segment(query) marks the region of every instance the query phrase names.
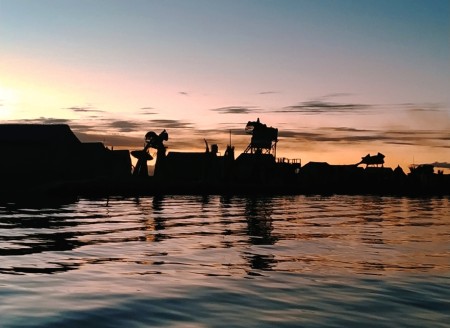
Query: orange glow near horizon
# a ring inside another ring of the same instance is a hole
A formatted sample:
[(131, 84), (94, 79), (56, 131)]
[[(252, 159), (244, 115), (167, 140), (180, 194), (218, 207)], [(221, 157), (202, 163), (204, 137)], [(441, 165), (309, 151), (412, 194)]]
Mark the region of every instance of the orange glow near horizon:
[(367, 154), (384, 153), (387, 166), (392, 167), (437, 162), (450, 163), (450, 114), (448, 48), (448, 15), (443, 15), (442, 4), (422, 4), (414, 8), (398, 4), (352, 3), (352, 10), (305, 1), (267, 4), (242, 3), (238, 12), (227, 2), (219, 2), (206, 6), (196, 2), (182, 3), (183, 11), (179, 7), (143, 2), (130, 7), (115, 1), (97, 13), (104, 5), (94, 8), (88, 3), (68, 2), (56, 7), (48, 0), (33, 4), (34, 11), (23, 11), (23, 4), (6, 0), (0, 12), (3, 37), (0, 58), (0, 122), (66, 123), (85, 141), (102, 141), (109, 147), (139, 149), (146, 131), (168, 130), (168, 151), (203, 151), (205, 138), (224, 150), (228, 141), (228, 131), (232, 130), (237, 155), (245, 149), (250, 137), (242, 135), (246, 122), (260, 118), (263, 123), (279, 129), (280, 135), (277, 151), (278, 157), (301, 158), (303, 165), (310, 161), (323, 161), (332, 164), (354, 164)]

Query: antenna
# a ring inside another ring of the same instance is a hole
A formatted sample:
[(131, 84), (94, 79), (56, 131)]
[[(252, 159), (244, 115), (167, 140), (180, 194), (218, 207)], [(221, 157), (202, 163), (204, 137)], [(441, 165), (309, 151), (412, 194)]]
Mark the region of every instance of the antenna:
[(229, 131), (229, 144), (231, 147), (231, 128)]

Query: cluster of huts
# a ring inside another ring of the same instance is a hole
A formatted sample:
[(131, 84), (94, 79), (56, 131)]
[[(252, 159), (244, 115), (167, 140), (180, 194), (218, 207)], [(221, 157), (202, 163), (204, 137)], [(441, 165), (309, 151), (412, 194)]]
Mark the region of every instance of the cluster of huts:
[[(132, 172), (138, 172), (132, 165), (129, 150), (111, 150), (100, 143), (84, 143), (77, 138), (68, 125), (4, 124), (0, 125), (0, 146), (2, 150), (2, 158), (0, 162), (0, 175), (3, 193), (9, 188), (23, 189), (38, 184), (47, 184), (51, 182), (84, 181), (87, 189), (91, 182), (100, 180), (112, 182), (117, 181), (128, 181), (127, 191), (133, 190), (133, 182), (142, 190), (142, 181), (146, 181), (146, 191), (166, 185), (172, 186), (169, 192), (177, 192), (177, 186), (183, 186), (185, 192), (199, 185), (212, 186), (214, 191), (239, 192), (240, 188), (257, 192), (320, 193), (353, 193), (412, 194), (416, 193), (443, 194), (450, 194), (450, 175), (436, 174), (432, 165), (419, 165), (410, 168), (410, 173), (406, 174), (399, 166), (393, 169), (384, 166), (383, 154), (365, 156), (359, 163), (351, 165), (332, 165), (325, 162), (310, 162), (302, 166), (299, 160), (276, 159), (275, 153), (278, 129), (268, 128), (270, 140), (262, 140), (260, 134), (254, 132), (266, 127), (258, 121), (252, 123), (252, 140), (246, 150), (235, 159), (234, 148), (229, 144), (223, 156), (219, 155), (217, 145), (212, 145), (211, 151), (207, 144), (204, 152), (167, 152), (163, 142), (153, 133), (143, 151), (132, 152), (138, 159), (139, 175)], [(146, 156), (149, 147), (159, 147), (154, 177), (141, 178), (147, 174), (146, 165), (151, 156)], [(166, 141), (168, 137), (166, 132), (164, 136)]]

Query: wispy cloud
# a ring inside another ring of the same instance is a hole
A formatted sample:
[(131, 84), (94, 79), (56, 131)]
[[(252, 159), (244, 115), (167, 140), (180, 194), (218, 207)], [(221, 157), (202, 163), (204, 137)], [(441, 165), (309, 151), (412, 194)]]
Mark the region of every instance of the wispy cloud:
[(337, 132), (341, 132), (356, 133), (363, 133), (372, 132), (373, 130), (364, 129), (360, 129), (349, 127), (330, 127), (332, 128), (327, 128), (325, 129), (333, 130)]
[(280, 92), (276, 91), (263, 91), (258, 93), (260, 95), (276, 94)]
[(255, 107), (243, 106), (226, 106), (228, 107), (223, 107), (219, 108), (211, 109), (211, 111), (215, 111), (220, 113), (221, 114), (246, 114), (256, 112), (261, 110)]
[(139, 129), (141, 125), (138, 123), (132, 121), (118, 120), (119, 121), (114, 121), (110, 123), (110, 127), (117, 129), (121, 132), (133, 132)]
[(139, 109), (141, 110), (140, 111), (139, 114), (144, 115), (153, 115), (158, 114), (154, 107), (143, 107)]
[(71, 107), (63, 108), (64, 109), (70, 110), (74, 112), (83, 113), (89, 113), (93, 112), (96, 113), (100, 113), (104, 112), (104, 111), (96, 109), (92, 107), (88, 106), (75, 106)]
[(290, 138), (298, 140), (309, 141), (318, 141), (319, 138), (323, 136), (323, 134), (322, 133), (314, 132), (296, 131), (288, 130), (282, 130), (284, 131), (279, 131), (279, 137), (282, 138)]
[(351, 96), (354, 94), (350, 93), (341, 92), (339, 93), (334, 93), (328, 94), (322, 97), (323, 98), (331, 98), (344, 97)]
[(165, 129), (171, 129), (169, 128), (180, 129), (191, 129), (193, 128), (192, 123), (179, 120), (167, 119), (153, 119), (155, 120), (150, 120), (147, 124), (147, 125)]
[(407, 103), (403, 103), (405, 104), (401, 104), (398, 106), (410, 112), (414, 113), (415, 112), (422, 113), (426, 113), (430, 112), (432, 113), (441, 112), (442, 110), (441, 106), (439, 104), (431, 103), (425, 104)]
[(334, 98), (340, 96), (347, 96), (352, 94), (341, 93), (343, 94), (332, 94), (324, 96), (317, 100), (306, 101), (293, 105), (274, 110), (271, 112), (280, 113), (297, 113), (307, 115), (324, 115), (328, 114), (332, 115), (336, 114), (355, 115), (377, 115), (383, 113), (403, 113), (408, 115), (410, 119), (423, 120), (428, 122), (433, 121), (438, 121), (441, 123), (450, 122), (448, 111), (440, 104), (434, 103), (412, 103), (390, 104), (367, 104), (348, 102), (340, 102), (328, 101), (327, 98)]
[(40, 118), (28, 119), (22, 119), (18, 120), (8, 121), (8, 123), (27, 124), (68, 124), (72, 122), (71, 120), (67, 119), (54, 118), (38, 117)]
[(304, 131), (283, 130), (279, 132), (280, 138), (284, 138), (293, 139), (302, 143), (347, 145), (349, 146), (375, 143), (380, 144), (386, 144), (412, 146), (424, 146), (436, 148), (449, 148), (450, 132), (443, 130), (403, 130), (375, 129), (371, 130), (365, 129), (357, 129), (349, 127), (325, 127)]
[(318, 100), (314, 101), (309, 101), (300, 103), (296, 105), (285, 107), (280, 110), (276, 110), (276, 112), (295, 113), (299, 113), (308, 115), (327, 114), (354, 114), (356, 113), (361, 114), (368, 113), (368, 111), (373, 106), (364, 104), (342, 103), (329, 102)]

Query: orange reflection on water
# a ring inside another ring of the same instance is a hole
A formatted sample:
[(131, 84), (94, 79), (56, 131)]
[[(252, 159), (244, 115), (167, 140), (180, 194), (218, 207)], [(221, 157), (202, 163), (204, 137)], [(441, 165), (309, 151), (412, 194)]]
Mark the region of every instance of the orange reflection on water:
[(437, 273), (448, 272), (449, 208), (449, 200), (445, 198), (427, 199), (417, 199), (359, 196), (307, 197), (231, 198), (212, 196), (207, 198), (195, 197), (167, 197), (140, 205), (147, 209), (147, 241), (154, 243), (163, 241), (170, 257), (170, 248), (176, 249), (176, 258), (189, 263), (193, 258), (197, 264), (204, 259), (206, 265), (229, 274), (231, 270), (245, 273), (263, 270), (324, 273), (329, 274), (342, 272), (381, 275), (397, 273)]

